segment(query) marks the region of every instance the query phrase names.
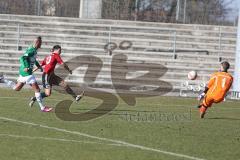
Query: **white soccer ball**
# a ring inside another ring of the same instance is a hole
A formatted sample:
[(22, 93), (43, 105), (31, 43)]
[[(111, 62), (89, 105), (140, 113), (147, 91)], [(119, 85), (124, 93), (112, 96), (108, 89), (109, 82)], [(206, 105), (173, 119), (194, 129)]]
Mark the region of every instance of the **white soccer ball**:
[(188, 79), (191, 80), (195, 80), (197, 77), (197, 72), (195, 71), (190, 71), (188, 74)]

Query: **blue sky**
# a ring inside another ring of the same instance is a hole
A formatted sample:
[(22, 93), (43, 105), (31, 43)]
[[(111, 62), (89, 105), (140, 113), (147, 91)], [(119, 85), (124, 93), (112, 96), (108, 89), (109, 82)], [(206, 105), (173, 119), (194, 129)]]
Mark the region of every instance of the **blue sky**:
[[(240, 0), (233, 0), (234, 1), (229, 5), (229, 8), (232, 8), (232, 10), (229, 14), (228, 18), (231, 20), (237, 19), (236, 18), (238, 15), (238, 9), (240, 4)], [(226, 4), (229, 2), (231, 2), (232, 0), (225, 0)]]
[[(228, 6), (232, 7), (234, 9), (238, 9), (239, 8), (240, 0), (233, 0), (233, 2)], [(232, 0), (225, 0), (226, 3), (228, 3), (232, 1)]]

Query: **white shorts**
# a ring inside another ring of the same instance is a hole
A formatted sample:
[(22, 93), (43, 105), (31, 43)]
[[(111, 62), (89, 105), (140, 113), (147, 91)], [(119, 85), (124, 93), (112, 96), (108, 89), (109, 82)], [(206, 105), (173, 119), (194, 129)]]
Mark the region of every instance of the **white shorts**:
[(33, 84), (37, 82), (34, 76), (32, 75), (26, 76), (24, 77), (20, 75), (18, 79), (18, 82), (26, 84)]

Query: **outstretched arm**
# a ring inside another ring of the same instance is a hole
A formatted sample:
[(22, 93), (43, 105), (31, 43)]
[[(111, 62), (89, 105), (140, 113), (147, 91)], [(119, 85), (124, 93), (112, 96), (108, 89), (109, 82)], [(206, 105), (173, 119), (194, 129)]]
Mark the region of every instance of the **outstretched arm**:
[(61, 55), (56, 54), (56, 57), (58, 64), (63, 65), (64, 69), (65, 69), (71, 74), (72, 74), (72, 70), (70, 70), (70, 69), (66, 63), (64, 62), (63, 61), (60, 56)]
[(198, 100), (200, 101), (204, 98), (206, 94), (209, 89), (207, 86), (206, 86), (203, 92), (198, 96)]
[(33, 72), (33, 73), (39, 69), (37, 66), (36, 68), (34, 68), (32, 72)]
[(206, 86), (203, 92), (204, 93), (206, 94), (209, 89), (208, 86)]
[(66, 63), (64, 63), (62, 64), (65, 69), (71, 74), (72, 74), (72, 70), (70, 70), (70, 69)]
[(43, 71), (42, 65), (40, 65), (38, 61), (35, 61), (35, 65), (38, 67), (34, 69), (33, 72), (34, 72), (38, 69), (40, 69), (42, 73)]

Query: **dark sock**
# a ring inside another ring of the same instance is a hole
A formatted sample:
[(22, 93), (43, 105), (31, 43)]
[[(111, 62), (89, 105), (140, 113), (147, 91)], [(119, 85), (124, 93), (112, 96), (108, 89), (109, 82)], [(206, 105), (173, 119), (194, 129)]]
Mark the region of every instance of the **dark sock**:
[[(41, 94), (42, 99), (48, 96), (43, 92), (39, 93)], [(34, 98), (31, 100), (36, 101), (36, 97), (32, 97)]]
[(42, 99), (48, 96), (43, 92), (41, 92), (41, 95)]

